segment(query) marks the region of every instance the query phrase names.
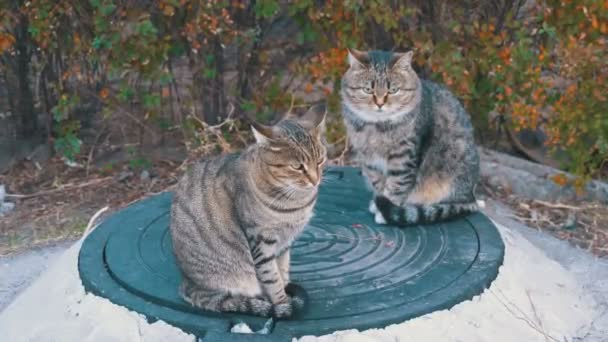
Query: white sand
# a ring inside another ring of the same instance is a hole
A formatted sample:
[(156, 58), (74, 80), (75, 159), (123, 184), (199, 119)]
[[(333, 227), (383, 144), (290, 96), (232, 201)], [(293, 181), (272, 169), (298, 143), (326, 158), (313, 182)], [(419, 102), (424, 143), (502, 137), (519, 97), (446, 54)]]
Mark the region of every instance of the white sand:
[[(568, 270), (548, 256), (517, 231), (499, 226), (506, 246), (505, 260), (498, 277), (487, 291), (470, 301), (464, 302), (449, 310), (437, 312), (400, 324), (390, 326), (384, 329), (374, 329), (362, 332), (354, 330), (339, 332), (318, 338), (306, 336), (299, 340), (304, 342), (315, 341), (405, 341), (572, 341), (577, 337), (586, 336), (592, 329), (596, 335), (599, 328), (591, 326), (600, 319), (603, 312), (601, 306), (579, 279), (576, 273)], [(195, 341), (194, 337), (162, 322), (148, 324), (142, 316), (95, 296), (85, 294), (78, 277), (77, 258), (80, 242), (72, 247), (40, 278), (0, 314), (0, 336), (3, 341), (80, 341)], [(600, 336), (608, 336), (608, 327), (600, 327)]]
[(10, 342), (26, 341), (31, 342), (67, 342), (76, 341), (89, 342), (174, 341), (193, 341), (194, 337), (160, 321), (149, 325), (143, 316), (116, 305), (105, 299), (91, 295), (86, 295), (80, 281), (77, 269), (77, 262), (81, 241), (67, 250), (33, 285), (21, 293), (0, 316), (0, 340)]

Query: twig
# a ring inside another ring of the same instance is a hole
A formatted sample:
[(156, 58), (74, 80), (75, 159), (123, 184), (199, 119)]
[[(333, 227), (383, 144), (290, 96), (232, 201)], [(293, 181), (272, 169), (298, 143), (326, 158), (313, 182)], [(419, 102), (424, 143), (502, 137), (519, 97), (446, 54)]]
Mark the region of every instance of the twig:
[[(499, 301), (500, 304), (504, 306), (507, 311), (515, 318), (524, 322), (534, 330), (546, 337), (555, 342), (560, 342), (559, 340), (549, 335), (548, 335), (538, 328), (536, 324), (530, 320), (524, 312), (520, 308), (509, 301), (512, 306), (524, 316), (519, 315), (506, 303), (491, 289), (488, 291), (493, 294), (495, 298)], [(505, 298), (507, 301), (509, 300)]]
[[(110, 103), (112, 104), (114, 109), (121, 113), (125, 115), (137, 124), (143, 129), (149, 131), (147, 132), (151, 133), (155, 140), (157, 136), (156, 132), (138, 118), (130, 112), (117, 103)], [(96, 97), (99, 101), (105, 101), (96, 93), (91, 91), (83, 90), (85, 92), (92, 96)], [(123, 127), (122, 124), (121, 127)]]
[(88, 155), (86, 164), (85, 171), (86, 178), (90, 177), (89, 176), (90, 163), (91, 163), (93, 156), (95, 150), (99, 139), (105, 130), (101, 129), (97, 135), (90, 150)]
[(6, 198), (10, 198), (25, 199), (35, 197), (42, 196), (58, 192), (80, 188), (98, 184), (108, 181), (112, 179), (112, 177), (101, 178), (92, 180), (91, 181), (79, 184), (69, 184), (56, 189), (49, 190), (37, 192), (32, 194), (6, 194)]
[(293, 93), (293, 92), (290, 93), (291, 97), (290, 106), (288, 110), (286, 115), (290, 115), (294, 107), (295, 101), (295, 97)]
[(534, 202), (547, 207), (554, 208), (562, 209), (581, 210), (585, 208), (583, 208), (569, 205), (560, 203), (555, 203), (547, 202), (540, 200), (536, 200), (536, 199), (532, 201)]
[(100, 215), (104, 212), (110, 208), (107, 206), (98, 211), (92, 216), (87, 225), (83, 233), (83, 237), (87, 236), (92, 229), (95, 222)]
[(531, 298), (529, 291), (526, 288), (526, 291), (525, 291), (532, 309), (533, 313), (538, 324), (538, 326), (544, 336), (546, 341), (548, 342), (549, 340), (549, 338), (546, 333), (543, 326), (542, 321), (539, 316), (535, 306)]

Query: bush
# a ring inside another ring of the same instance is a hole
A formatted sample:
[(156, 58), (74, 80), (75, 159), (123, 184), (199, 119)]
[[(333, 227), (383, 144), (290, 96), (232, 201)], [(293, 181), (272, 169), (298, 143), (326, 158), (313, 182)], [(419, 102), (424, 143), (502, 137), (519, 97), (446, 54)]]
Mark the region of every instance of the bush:
[[(515, 0), (470, 1), (353, 1), (271, 0), (243, 1), (157, 0), (153, 1), (103, 0), (77, 1), (13, 0), (0, 4), (0, 71), (7, 80), (15, 72), (18, 58), (27, 58), (30, 79), (38, 77), (40, 82), (24, 82), (35, 92), (37, 109), (53, 117), (50, 133), (58, 150), (70, 157), (79, 152), (79, 118), (73, 113), (78, 106), (73, 100), (94, 98), (102, 103), (102, 112), (107, 121), (120, 117), (154, 136), (179, 131), (185, 141), (202, 138), (196, 131), (223, 120), (230, 106), (235, 117), (246, 115), (268, 120), (276, 113), (303, 102), (294, 94), (308, 94), (320, 87), (328, 97), (334, 114), (339, 112), (338, 93), (340, 78), (346, 67), (346, 47), (406, 50), (416, 49), (415, 65), (421, 75), (444, 83), (459, 96), (472, 116), (480, 142), (486, 143), (493, 125), (505, 123), (512, 130), (541, 128), (548, 136), (547, 145), (566, 152), (568, 162), (565, 166), (585, 180), (597, 172), (608, 157), (608, 85), (608, 2), (596, 0), (570, 1), (549, 0), (542, 2)], [(27, 30), (29, 48), (27, 57), (16, 54), (18, 36), (25, 26)], [(340, 140), (344, 133), (335, 115), (330, 126), (330, 141)], [(239, 125), (228, 125), (221, 129), (238, 129)], [(295, 79), (303, 81), (300, 86), (294, 86)]]

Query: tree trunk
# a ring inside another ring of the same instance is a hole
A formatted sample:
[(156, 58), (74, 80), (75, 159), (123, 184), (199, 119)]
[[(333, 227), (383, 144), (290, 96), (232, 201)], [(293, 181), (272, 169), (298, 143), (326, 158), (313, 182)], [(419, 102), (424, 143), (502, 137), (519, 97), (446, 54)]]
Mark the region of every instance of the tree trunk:
[(31, 45), (28, 32), (28, 23), (27, 19), (24, 15), (20, 15), (20, 19), (15, 32), (16, 36), (15, 48), (16, 52), (16, 59), (15, 72), (17, 83), (15, 104), (16, 110), (15, 114), (18, 118), (18, 135), (23, 138), (30, 138), (38, 135), (38, 120), (35, 112), (33, 95), (30, 82), (30, 73), (31, 53), (28, 47)]
[(206, 77), (204, 72), (198, 71), (195, 77), (195, 81), (199, 90), (199, 95), (201, 100), (204, 119), (208, 124), (215, 124), (222, 120), (225, 114), (224, 111), (225, 98), (224, 89), (224, 63), (223, 50), (219, 38), (215, 38), (211, 44), (213, 59), (209, 64), (205, 63), (205, 68), (214, 70), (214, 77)]

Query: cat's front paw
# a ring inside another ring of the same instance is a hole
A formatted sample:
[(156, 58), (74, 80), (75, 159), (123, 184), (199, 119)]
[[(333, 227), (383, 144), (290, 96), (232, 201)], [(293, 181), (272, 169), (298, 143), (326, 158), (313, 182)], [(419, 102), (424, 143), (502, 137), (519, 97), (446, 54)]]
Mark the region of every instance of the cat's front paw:
[(376, 215), (378, 213), (378, 209), (375, 202), (375, 199), (373, 199), (370, 201), (369, 208), (369, 212), (374, 215)]
[(273, 308), (273, 316), (276, 318), (287, 318), (292, 316), (294, 308), (291, 300), (288, 300), (287, 302), (275, 304)]
[(382, 225), (387, 224), (387, 222), (381, 212), (378, 211), (375, 213), (374, 220), (376, 224), (380, 224)]
[(295, 296), (288, 296), (288, 298), (285, 302), (281, 303), (275, 304), (273, 309), (274, 317), (279, 318), (288, 318), (294, 315), (296, 311), (301, 310), (304, 306), (304, 301), (302, 298)]
[(306, 291), (300, 286), (293, 283), (289, 283), (285, 288), (286, 293), (289, 297), (293, 305), (296, 310), (302, 310), (304, 307), (308, 297)]
[(375, 215), (375, 222), (378, 224), (387, 224), (387, 217), (390, 219), (391, 211), (395, 206), (387, 197), (381, 196), (377, 196), (375, 199), (375, 204), (377, 209), (377, 213)]

